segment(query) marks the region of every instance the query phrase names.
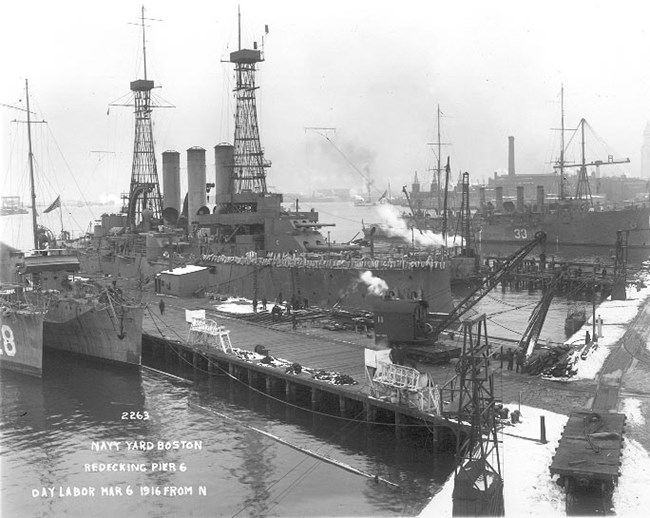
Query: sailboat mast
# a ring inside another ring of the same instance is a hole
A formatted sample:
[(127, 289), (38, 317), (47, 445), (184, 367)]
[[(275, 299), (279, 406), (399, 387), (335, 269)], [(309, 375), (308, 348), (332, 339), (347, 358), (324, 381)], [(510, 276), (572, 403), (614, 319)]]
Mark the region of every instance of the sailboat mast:
[(34, 174), (31, 129), (31, 124), (28, 83), (26, 78), (25, 84), (26, 98), (27, 120), (28, 144), (28, 154), (30, 177), (30, 182), (32, 205), (32, 224), (34, 249), (38, 249), (37, 223), (36, 202), (36, 196)]

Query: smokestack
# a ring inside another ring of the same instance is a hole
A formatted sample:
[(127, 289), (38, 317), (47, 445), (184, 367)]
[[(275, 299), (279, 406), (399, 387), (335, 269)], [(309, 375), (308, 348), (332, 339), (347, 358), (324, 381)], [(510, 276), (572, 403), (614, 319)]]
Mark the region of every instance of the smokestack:
[(206, 205), (206, 150), (200, 147), (192, 147), (187, 150), (188, 189), (188, 223), (191, 224), (196, 221), (197, 210)]
[(180, 153), (176, 151), (170, 150), (163, 152), (162, 157), (163, 187), (163, 209), (172, 208), (176, 210), (180, 214), (181, 203), (180, 205)]
[(524, 186), (522, 185), (518, 185), (517, 188), (517, 212), (522, 213), (524, 212)]
[(215, 160), (215, 201), (219, 195), (228, 195), (232, 193), (232, 176), (234, 161), (234, 146), (227, 143), (221, 143), (214, 146)]
[(480, 187), (479, 190), (479, 203), (480, 207), (479, 209), (481, 213), (485, 213), (486, 209), (486, 191), (485, 187)]
[(537, 188), (537, 210), (540, 214), (544, 212), (544, 204), (545, 200), (544, 187), (543, 185), (538, 185)]
[(503, 186), (497, 186), (496, 188), (495, 186), (496, 200), (496, 205), (495, 209), (498, 211), (502, 211), (503, 209)]
[(515, 176), (515, 153), (514, 140), (514, 136), (509, 136), (508, 139), (509, 143), (508, 154), (508, 176), (510, 177)]

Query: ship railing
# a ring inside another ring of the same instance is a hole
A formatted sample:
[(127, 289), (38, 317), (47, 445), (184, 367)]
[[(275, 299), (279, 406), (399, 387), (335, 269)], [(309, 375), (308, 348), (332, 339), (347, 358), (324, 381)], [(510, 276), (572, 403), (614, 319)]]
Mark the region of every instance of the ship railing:
[(202, 256), (201, 262), (211, 264), (233, 264), (257, 267), (276, 267), (318, 269), (328, 268), (333, 269), (343, 269), (357, 270), (361, 269), (372, 270), (445, 270), (447, 265), (444, 260), (430, 257), (425, 260), (391, 259), (330, 259), (324, 258), (316, 260), (299, 257), (277, 257), (257, 258), (234, 256), (228, 256), (212, 254)]

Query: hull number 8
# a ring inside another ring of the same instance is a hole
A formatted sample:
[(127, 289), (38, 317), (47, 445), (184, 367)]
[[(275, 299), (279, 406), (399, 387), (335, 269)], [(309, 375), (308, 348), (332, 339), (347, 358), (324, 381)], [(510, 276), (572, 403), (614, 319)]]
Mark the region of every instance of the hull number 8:
[(16, 355), (16, 348), (13, 331), (8, 325), (3, 324), (1, 328), (1, 332), (3, 345), (0, 349), (0, 355), (5, 354), (12, 357)]

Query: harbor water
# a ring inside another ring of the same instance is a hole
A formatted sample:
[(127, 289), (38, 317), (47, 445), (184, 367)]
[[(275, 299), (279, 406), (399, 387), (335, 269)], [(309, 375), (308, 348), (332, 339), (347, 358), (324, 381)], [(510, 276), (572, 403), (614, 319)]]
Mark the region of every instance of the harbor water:
[[(1, 417), (1, 494), (1, 516), (89, 516), (138, 516), (416, 516), (439, 489), (453, 468), (453, 455), (443, 455), (396, 440), (392, 427), (369, 426), (355, 421), (326, 417), (269, 398), (221, 374), (188, 382), (144, 369), (126, 369), (61, 354), (46, 354), (42, 380), (5, 372), (0, 375)], [(488, 314), (488, 334), (517, 338), (539, 298), (539, 292), (498, 290), (484, 299), (476, 310)], [(360, 218), (373, 219), (373, 207), (354, 208), (351, 204), (331, 203), (316, 207), (324, 221), (338, 224), (332, 240), (347, 241), (359, 230)], [(589, 302), (557, 297), (550, 309), (541, 339), (564, 341), (563, 323), (568, 308), (577, 303), (589, 308)], [(351, 467), (393, 482), (398, 488), (344, 470), (289, 447), (253, 429), (262, 430), (303, 449), (314, 451)], [(191, 369), (175, 372), (181, 378), (191, 379)], [(3, 235), (10, 226), (3, 220)]]

